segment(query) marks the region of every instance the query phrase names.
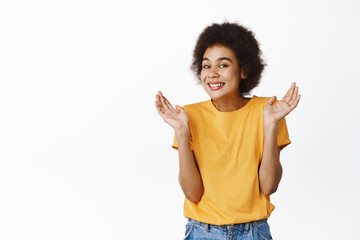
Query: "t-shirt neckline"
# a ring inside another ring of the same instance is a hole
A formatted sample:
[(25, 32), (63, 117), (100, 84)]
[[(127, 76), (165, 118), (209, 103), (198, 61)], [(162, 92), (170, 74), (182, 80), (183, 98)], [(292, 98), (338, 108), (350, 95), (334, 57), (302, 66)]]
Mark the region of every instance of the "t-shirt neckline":
[(251, 106), (255, 98), (257, 98), (257, 96), (253, 95), (251, 99), (242, 107), (241, 108), (234, 111), (228, 112), (222, 112), (217, 109), (213, 104), (210, 98), (208, 101), (207, 101), (210, 106), (210, 108), (212, 111), (213, 112), (219, 116), (232, 116), (238, 114), (238, 113), (243, 111), (248, 108), (249, 108), (250, 104)]

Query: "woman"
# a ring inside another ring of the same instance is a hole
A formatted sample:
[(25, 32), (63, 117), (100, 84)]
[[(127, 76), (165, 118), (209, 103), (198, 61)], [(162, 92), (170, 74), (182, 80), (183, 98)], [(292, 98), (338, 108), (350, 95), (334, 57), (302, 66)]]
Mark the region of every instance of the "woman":
[(188, 221), (186, 225), (185, 239), (272, 239), (267, 220), (274, 208), (270, 201), (270, 195), (276, 191), (282, 175), (282, 168), (279, 157), (281, 149), (290, 143), (285, 118), (297, 105), (300, 99), (298, 88), (294, 82), (283, 98), (278, 102), (275, 97), (246, 97), (258, 84), (265, 65), (262, 60), (259, 45), (251, 31), (236, 23), (225, 23), (208, 26), (199, 37), (193, 55), (192, 68), (210, 98), (206, 101), (181, 107), (176, 104), (175, 109), (160, 91), (157, 95), (155, 103), (159, 115), (175, 130), (173, 146), (179, 152), (179, 182), (185, 195), (184, 214)]

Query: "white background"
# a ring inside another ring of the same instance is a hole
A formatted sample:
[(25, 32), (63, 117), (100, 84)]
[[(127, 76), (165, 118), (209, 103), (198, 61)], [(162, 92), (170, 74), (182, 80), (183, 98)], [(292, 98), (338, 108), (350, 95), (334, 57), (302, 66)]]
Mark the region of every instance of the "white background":
[(360, 3), (356, 1), (116, 1), (18, 1), (0, 0), (0, 240), (45, 239), (183, 239), (186, 221), (182, 212), (184, 197), (177, 180), (178, 168), (177, 151), (171, 148), (174, 131), (158, 116), (154, 103), (156, 91), (161, 90), (172, 103), (182, 105), (207, 100), (208, 97), (189, 70), (194, 45), (202, 29), (213, 22), (236, 21), (253, 30), (260, 44), (267, 65), (260, 86), (251, 93), (260, 96), (283, 95), (294, 81), (299, 85), (302, 97), (297, 109), (286, 118), (292, 143), (281, 154), (284, 173), (279, 189), (271, 198), (276, 207), (269, 221), (274, 239), (280, 240), (315, 239), (356, 239), (359, 220), (359, 124), (360, 26)]

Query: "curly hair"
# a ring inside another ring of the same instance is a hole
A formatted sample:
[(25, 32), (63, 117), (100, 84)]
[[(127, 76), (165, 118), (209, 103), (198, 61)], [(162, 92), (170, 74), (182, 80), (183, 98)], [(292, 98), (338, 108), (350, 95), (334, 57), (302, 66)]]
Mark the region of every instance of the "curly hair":
[(202, 67), (203, 56), (207, 48), (218, 44), (230, 48), (234, 53), (238, 61), (239, 69), (244, 69), (246, 79), (242, 79), (239, 86), (239, 91), (241, 95), (245, 95), (250, 94), (251, 90), (259, 84), (262, 73), (266, 64), (261, 57), (261, 51), (259, 47), (259, 44), (255, 38), (255, 34), (242, 25), (235, 23), (225, 22), (221, 24), (216, 24), (216, 23), (205, 28), (198, 38), (193, 54), (193, 59), (190, 68), (195, 74), (201, 84), (201, 78), (200, 78)]

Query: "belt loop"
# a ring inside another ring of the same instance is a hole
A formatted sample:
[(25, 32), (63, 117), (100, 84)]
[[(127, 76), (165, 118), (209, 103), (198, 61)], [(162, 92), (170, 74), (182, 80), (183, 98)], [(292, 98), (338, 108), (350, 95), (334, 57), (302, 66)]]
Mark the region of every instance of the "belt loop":
[(205, 223), (205, 226), (206, 232), (209, 232), (209, 224), (207, 223)]
[(245, 233), (247, 234), (249, 231), (249, 223), (245, 223)]

